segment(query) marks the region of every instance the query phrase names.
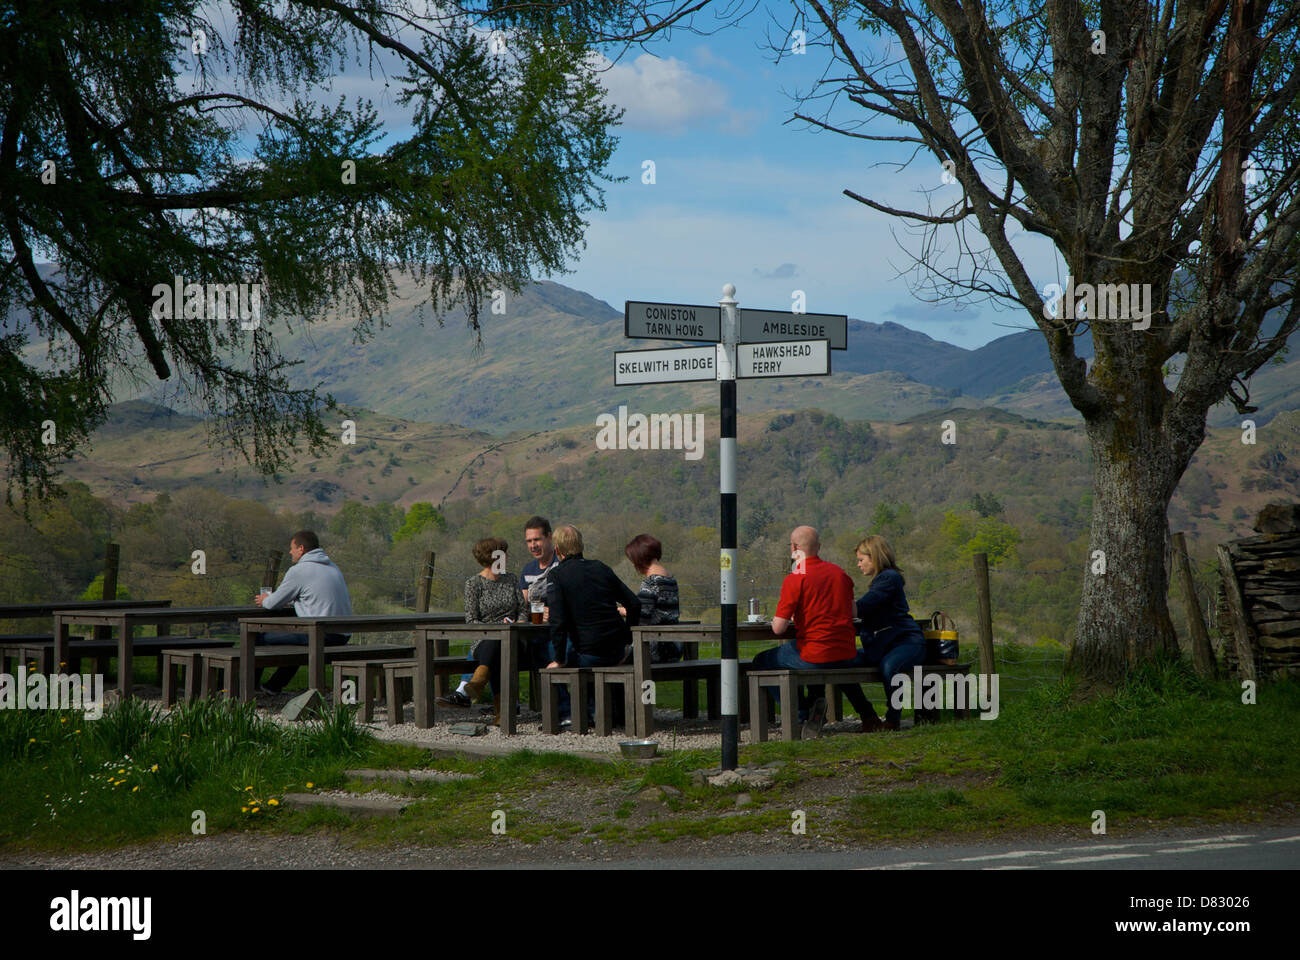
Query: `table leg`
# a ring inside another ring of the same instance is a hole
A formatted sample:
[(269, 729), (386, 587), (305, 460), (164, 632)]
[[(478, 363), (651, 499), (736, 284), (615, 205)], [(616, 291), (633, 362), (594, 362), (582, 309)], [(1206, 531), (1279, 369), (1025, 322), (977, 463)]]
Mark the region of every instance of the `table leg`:
[[(433, 683), (433, 694), (435, 698), (441, 697), (445, 698), (450, 692), (449, 679), (447, 675), (439, 673), (434, 676)], [(449, 638), (445, 635), (435, 635), (434, 642), (434, 657), (449, 656)]]
[[(257, 637), (261, 635), (262, 631), (240, 623), (240, 654), (238, 670), (240, 677), (240, 698), (245, 702), (252, 702), (256, 697), (257, 672), (255, 655)], [(205, 695), (207, 691), (207, 682), (205, 678)]]
[(124, 697), (131, 695), (133, 684), (133, 648), (132, 627), (124, 616), (118, 623), (119, 640), (118, 645), (118, 685), (119, 693)]
[(416, 674), (413, 693), (414, 707), (414, 723), (419, 728), (428, 728), (434, 725), (434, 699), (432, 693), (432, 665), (433, 649), (435, 641), (422, 634), (417, 636), (416, 648), (417, 654)]
[(649, 737), (654, 732), (654, 686), (645, 686), (650, 680), (649, 648), (648, 643), (655, 637), (639, 630), (633, 629), (633, 662), (635, 709), (635, 717), (627, 722), (633, 725), (636, 737), (643, 738)]
[(70, 645), (69, 624), (60, 616), (55, 616), (54, 635), (53, 658), (56, 665), (62, 663), (70, 663)]
[(766, 699), (766, 691), (761, 687), (758, 676), (749, 676), (748, 681), (749, 696), (750, 738), (751, 743), (766, 742), (768, 735), (768, 717)]
[(505, 630), (501, 641), (500, 662), (501, 690), (496, 691), (500, 702), (500, 732), (502, 736), (512, 736), (516, 734), (518, 686), (518, 666), (516, 662), (517, 644), (519, 640), (519, 632), (511, 626)]
[(324, 627), (318, 624), (310, 624), (308, 628), (309, 657), (308, 668), (309, 689), (314, 689), (325, 692)]

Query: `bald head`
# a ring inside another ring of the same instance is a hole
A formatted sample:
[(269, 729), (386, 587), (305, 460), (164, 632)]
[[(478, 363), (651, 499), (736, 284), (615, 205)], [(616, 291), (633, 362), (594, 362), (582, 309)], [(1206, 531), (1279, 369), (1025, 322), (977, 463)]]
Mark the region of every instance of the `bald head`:
[(804, 525), (795, 528), (790, 535), (792, 553), (800, 550), (805, 556), (814, 557), (819, 556), (820, 543), (817, 530), (813, 527)]

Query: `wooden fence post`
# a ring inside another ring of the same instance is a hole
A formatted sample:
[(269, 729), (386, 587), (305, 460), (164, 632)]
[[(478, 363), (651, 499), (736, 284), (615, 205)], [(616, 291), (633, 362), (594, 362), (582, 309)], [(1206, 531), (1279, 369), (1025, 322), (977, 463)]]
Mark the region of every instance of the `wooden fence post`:
[(428, 612), (429, 608), (433, 574), (436, 556), (435, 552), (429, 551), (423, 555), (420, 577), (418, 581), (416, 599), (415, 612), (420, 613)]
[(277, 584), (278, 572), (283, 556), (282, 551), (276, 550), (269, 551), (266, 567), (260, 583), (258, 587), (270, 587), (273, 591)]
[(120, 552), (120, 545), (111, 542), (106, 545), (105, 567), (101, 599), (107, 601), (116, 600)]
[(981, 666), (979, 671), (983, 674), (993, 674), (995, 670), (991, 608), (991, 598), (988, 571), (987, 553), (974, 553), (973, 559), (978, 606), (978, 617), (980, 656)]
[(1254, 681), (1258, 680), (1250, 626), (1246, 616), (1246, 608), (1230, 555), (1225, 546), (1217, 545), (1217, 552), (1223, 585), (1237, 651), (1238, 671), (1240, 678)]
[(1175, 574), (1181, 584), (1184, 596), (1184, 604), (1191, 640), (1194, 667), (1199, 676), (1211, 678), (1215, 675), (1216, 665), (1202, 611), (1196, 593), (1183, 532), (1172, 534), (1171, 541)]

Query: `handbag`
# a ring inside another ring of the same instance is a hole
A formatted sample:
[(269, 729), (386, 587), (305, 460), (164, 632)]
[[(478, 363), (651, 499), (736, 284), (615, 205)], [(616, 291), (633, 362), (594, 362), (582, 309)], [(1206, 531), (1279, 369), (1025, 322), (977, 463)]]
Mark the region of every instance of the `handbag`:
[(926, 641), (926, 662), (930, 664), (955, 665), (958, 661), (959, 650), (958, 635), (955, 622), (952, 617), (942, 611), (934, 611), (927, 621), (923, 620), (923, 635)]

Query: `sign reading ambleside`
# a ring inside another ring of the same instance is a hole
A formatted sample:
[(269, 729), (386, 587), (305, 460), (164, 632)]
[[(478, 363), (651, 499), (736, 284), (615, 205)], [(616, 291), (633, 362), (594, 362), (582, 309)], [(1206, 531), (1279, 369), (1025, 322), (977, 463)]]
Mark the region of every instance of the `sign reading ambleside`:
[(737, 377), (750, 378), (827, 375), (831, 372), (828, 341), (824, 339), (775, 343), (737, 344)]
[(616, 385), (717, 380), (716, 356), (717, 347), (713, 345), (647, 350), (616, 351)]
[(721, 342), (721, 310), (719, 306), (668, 304), (625, 301), (625, 337), (636, 338)]
[(750, 309), (740, 309), (738, 341), (743, 343), (772, 342), (798, 340), (825, 339), (829, 341), (831, 349), (842, 350), (847, 348), (847, 315), (814, 314)]

